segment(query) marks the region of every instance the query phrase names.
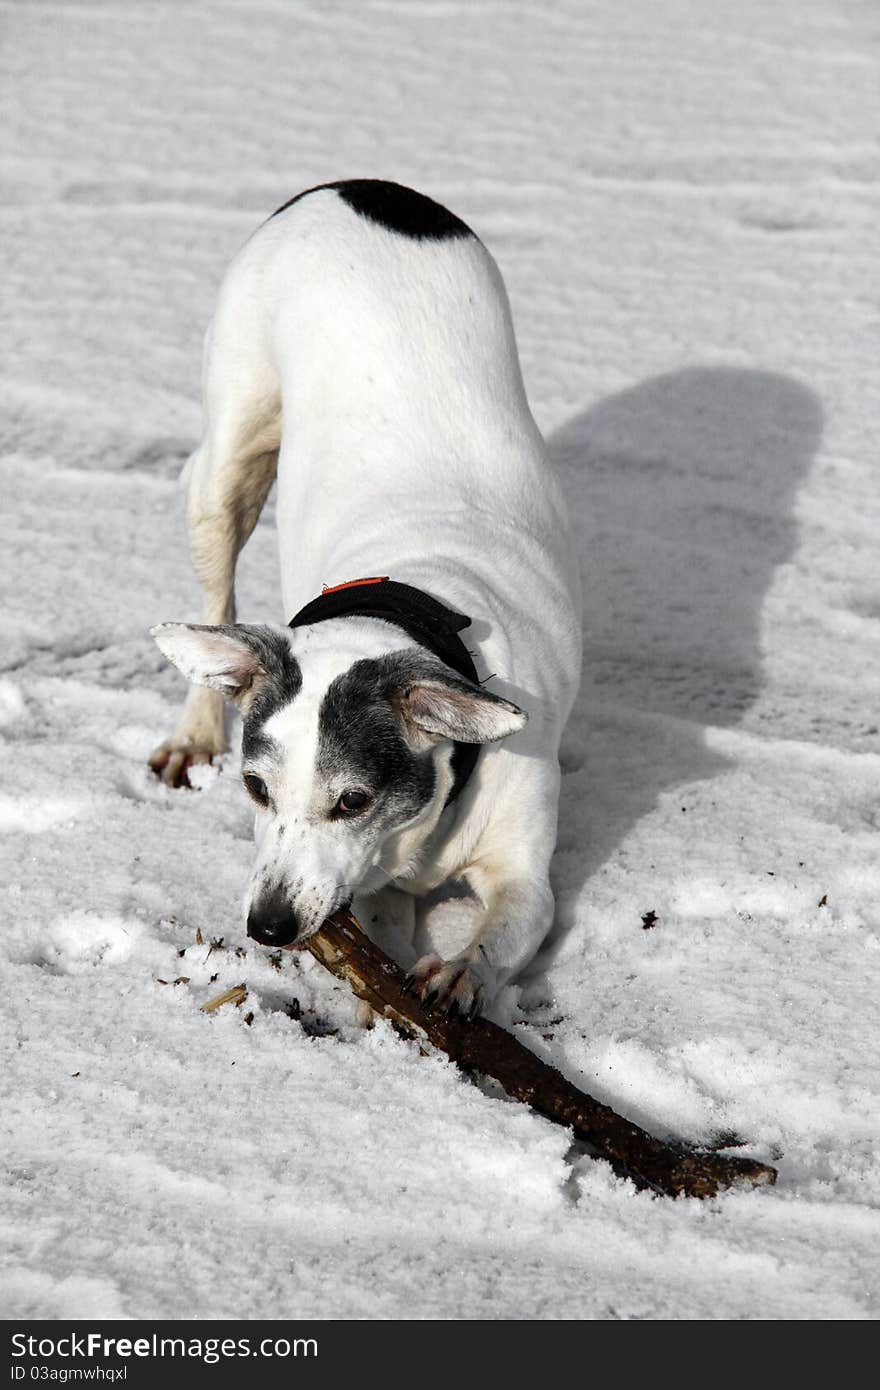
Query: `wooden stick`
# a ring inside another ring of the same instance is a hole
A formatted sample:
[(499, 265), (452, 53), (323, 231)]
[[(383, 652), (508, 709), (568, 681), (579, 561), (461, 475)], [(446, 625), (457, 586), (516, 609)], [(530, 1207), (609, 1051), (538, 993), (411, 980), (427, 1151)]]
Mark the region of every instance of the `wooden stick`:
[(746, 1157), (731, 1157), (665, 1144), (579, 1089), (499, 1026), (482, 1017), (469, 1021), (425, 1008), (417, 998), (404, 992), (405, 973), (370, 941), (350, 912), (339, 912), (302, 944), (336, 977), (348, 982), (355, 994), (392, 1023), (403, 1036), (430, 1044), (447, 1055), (464, 1071), (493, 1077), (511, 1097), (523, 1101), (546, 1118), (571, 1128), (576, 1138), (586, 1143), (620, 1175), (630, 1178), (637, 1186), (668, 1195), (709, 1196), (736, 1184), (756, 1186), (775, 1183), (776, 1169)]
[(238, 1006), (247, 998), (247, 987), (243, 984), (239, 984), (221, 993), (205, 1003), (201, 1007), (201, 1011), (211, 1013), (216, 1011), (227, 1003), (232, 1003)]

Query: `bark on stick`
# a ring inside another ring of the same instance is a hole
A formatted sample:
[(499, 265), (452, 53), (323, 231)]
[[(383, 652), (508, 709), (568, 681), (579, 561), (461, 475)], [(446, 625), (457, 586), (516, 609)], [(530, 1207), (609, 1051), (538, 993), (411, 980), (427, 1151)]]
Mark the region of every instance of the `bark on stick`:
[(757, 1186), (775, 1183), (777, 1170), (752, 1159), (719, 1155), (662, 1142), (573, 1085), (555, 1067), (543, 1061), (505, 1030), (485, 1018), (468, 1021), (425, 1008), (417, 998), (404, 992), (405, 973), (371, 942), (350, 912), (337, 913), (303, 944), (335, 977), (347, 981), (355, 994), (392, 1023), (403, 1036), (427, 1043), (449, 1056), (464, 1072), (492, 1077), (512, 1097), (522, 1101), (547, 1118), (569, 1128), (620, 1175), (630, 1178), (637, 1186), (668, 1195), (710, 1196), (733, 1185)]

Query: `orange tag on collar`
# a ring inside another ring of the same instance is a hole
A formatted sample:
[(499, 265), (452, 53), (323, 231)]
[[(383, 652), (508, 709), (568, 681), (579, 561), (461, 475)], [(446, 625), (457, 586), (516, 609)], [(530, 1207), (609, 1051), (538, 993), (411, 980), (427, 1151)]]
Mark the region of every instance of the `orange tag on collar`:
[(331, 587), (326, 586), (322, 586), (322, 596), (328, 594), (360, 586), (377, 584), (388, 581), (389, 576), (378, 576), (376, 577), (362, 578), (357, 580), (345, 582)]

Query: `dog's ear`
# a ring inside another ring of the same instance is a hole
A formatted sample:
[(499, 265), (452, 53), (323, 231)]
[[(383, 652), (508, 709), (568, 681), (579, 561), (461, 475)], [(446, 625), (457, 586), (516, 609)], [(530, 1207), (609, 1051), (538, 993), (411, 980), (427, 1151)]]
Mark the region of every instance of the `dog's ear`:
[(439, 736), (460, 742), (478, 744), (497, 741), (520, 731), (526, 724), (528, 715), (516, 705), (438, 666), (437, 670), (408, 682), (398, 693), (396, 703), (406, 721), (424, 734)]
[(149, 630), (164, 655), (192, 682), (219, 690), (226, 698), (239, 703), (271, 669), (286, 657), (290, 661), (289, 646), (284, 632), (269, 627), (231, 624), (215, 626), (173, 623), (162, 623)]

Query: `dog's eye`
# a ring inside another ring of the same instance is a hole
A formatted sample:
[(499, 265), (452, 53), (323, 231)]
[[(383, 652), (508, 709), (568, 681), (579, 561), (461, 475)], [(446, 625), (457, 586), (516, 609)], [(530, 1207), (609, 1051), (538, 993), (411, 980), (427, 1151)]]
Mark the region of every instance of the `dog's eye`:
[(259, 777), (254, 774), (246, 773), (242, 779), (246, 789), (253, 799), (261, 806), (267, 806), (269, 801), (269, 794), (265, 782)]
[(352, 815), (364, 809), (370, 800), (368, 793), (360, 789), (348, 789), (341, 794), (335, 808), (336, 812), (341, 815)]

